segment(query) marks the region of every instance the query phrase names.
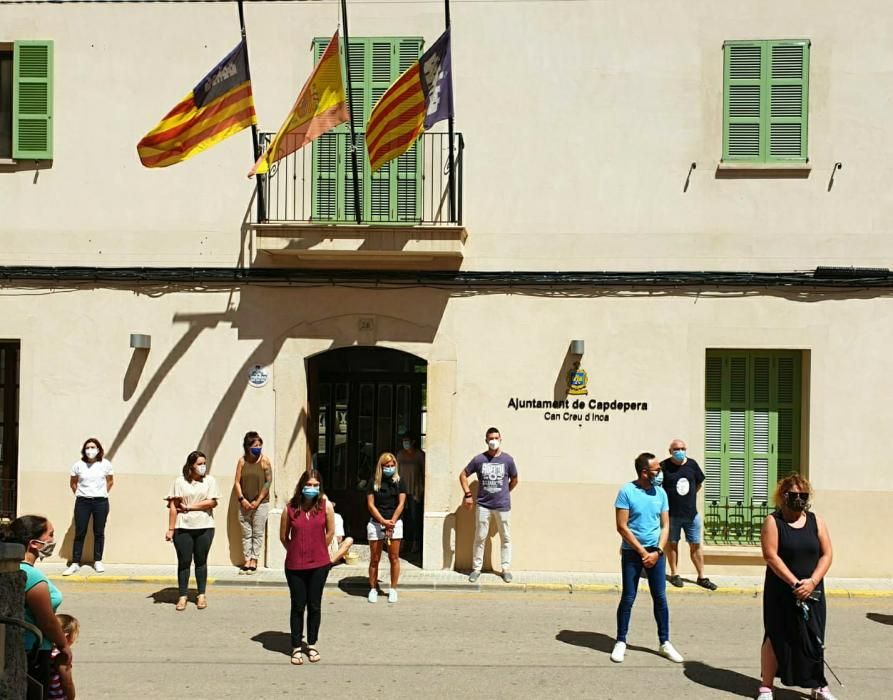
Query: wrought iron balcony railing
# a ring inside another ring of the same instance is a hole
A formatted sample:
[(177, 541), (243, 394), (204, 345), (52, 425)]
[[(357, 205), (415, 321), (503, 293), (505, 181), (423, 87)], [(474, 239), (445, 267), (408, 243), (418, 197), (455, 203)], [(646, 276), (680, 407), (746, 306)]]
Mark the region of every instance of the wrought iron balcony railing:
[[(450, 190), (449, 134), (436, 132), (423, 134), (409, 152), (387, 164), (374, 174), (370, 172), (363, 133), (357, 133), (357, 146), (360, 199), (360, 224), (447, 226), (462, 226), (463, 140), (461, 133), (454, 136), (454, 172), (452, 198)], [(355, 192), (348, 132), (329, 132), (308, 146), (280, 160), (262, 180), (264, 207), (259, 223), (282, 223), (357, 224)], [(261, 135), (261, 145), (264, 149), (275, 134), (265, 133)]]
[(704, 520), (704, 539), (707, 544), (732, 545), (759, 545), (761, 528), (764, 520), (775, 508), (766, 501), (745, 501), (725, 499), (707, 500), (705, 504)]

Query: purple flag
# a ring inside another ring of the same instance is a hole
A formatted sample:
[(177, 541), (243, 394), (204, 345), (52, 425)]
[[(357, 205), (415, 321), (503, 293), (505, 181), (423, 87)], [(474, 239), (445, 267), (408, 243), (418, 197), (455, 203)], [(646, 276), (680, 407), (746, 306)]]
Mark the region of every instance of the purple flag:
[(453, 116), (453, 104), (451, 70), (450, 33), (448, 28), (419, 59), (421, 83), (427, 106), (424, 124), (426, 130), (438, 122)]

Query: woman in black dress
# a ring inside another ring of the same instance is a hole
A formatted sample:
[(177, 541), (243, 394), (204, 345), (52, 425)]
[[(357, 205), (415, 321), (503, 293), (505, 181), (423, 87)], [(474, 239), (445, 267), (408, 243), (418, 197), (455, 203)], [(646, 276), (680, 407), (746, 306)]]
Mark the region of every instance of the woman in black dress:
[(757, 700), (773, 700), (773, 681), (777, 676), (786, 686), (798, 686), (812, 689), (811, 697), (820, 700), (834, 700), (825, 680), (823, 649), (825, 634), (826, 607), (823, 580), (832, 562), (831, 540), (824, 521), (809, 510), (810, 484), (804, 477), (794, 474), (780, 481), (775, 493), (776, 511), (766, 518), (762, 527), (762, 553), (767, 565), (765, 579), (763, 605), (764, 639), (761, 652), (761, 671), (762, 681)]

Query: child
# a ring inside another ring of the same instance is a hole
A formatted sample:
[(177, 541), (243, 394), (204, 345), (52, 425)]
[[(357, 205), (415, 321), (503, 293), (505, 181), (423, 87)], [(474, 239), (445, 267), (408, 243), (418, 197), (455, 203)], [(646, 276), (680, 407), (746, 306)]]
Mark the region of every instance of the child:
[[(345, 537), (344, 525), (342, 516), (337, 513), (334, 514), (335, 520), (335, 534), (329, 546), (330, 560), (333, 565), (340, 563), (342, 560), (346, 561), (347, 554), (354, 541), (352, 537)], [(331, 502), (334, 509), (335, 503)]]
[[(55, 665), (55, 660), (59, 653), (58, 649), (54, 648), (51, 655), (53, 663), (49, 684), (47, 697), (53, 700), (75, 700), (75, 688), (70, 665)], [(75, 617), (65, 614), (58, 614), (57, 618), (70, 645), (74, 644), (79, 634), (79, 622)]]

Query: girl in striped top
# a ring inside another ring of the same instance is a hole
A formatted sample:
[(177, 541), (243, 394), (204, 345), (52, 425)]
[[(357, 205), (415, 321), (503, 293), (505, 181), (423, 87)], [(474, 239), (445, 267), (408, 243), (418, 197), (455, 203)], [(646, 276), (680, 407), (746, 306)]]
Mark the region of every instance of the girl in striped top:
[[(56, 659), (59, 654), (58, 649), (54, 648), (51, 655), (52, 663), (52, 670), (49, 682), (47, 697), (52, 700), (75, 700), (75, 688), (70, 665), (57, 664)], [(58, 614), (57, 617), (70, 646), (74, 644), (79, 634), (79, 621), (74, 617), (67, 614)]]

